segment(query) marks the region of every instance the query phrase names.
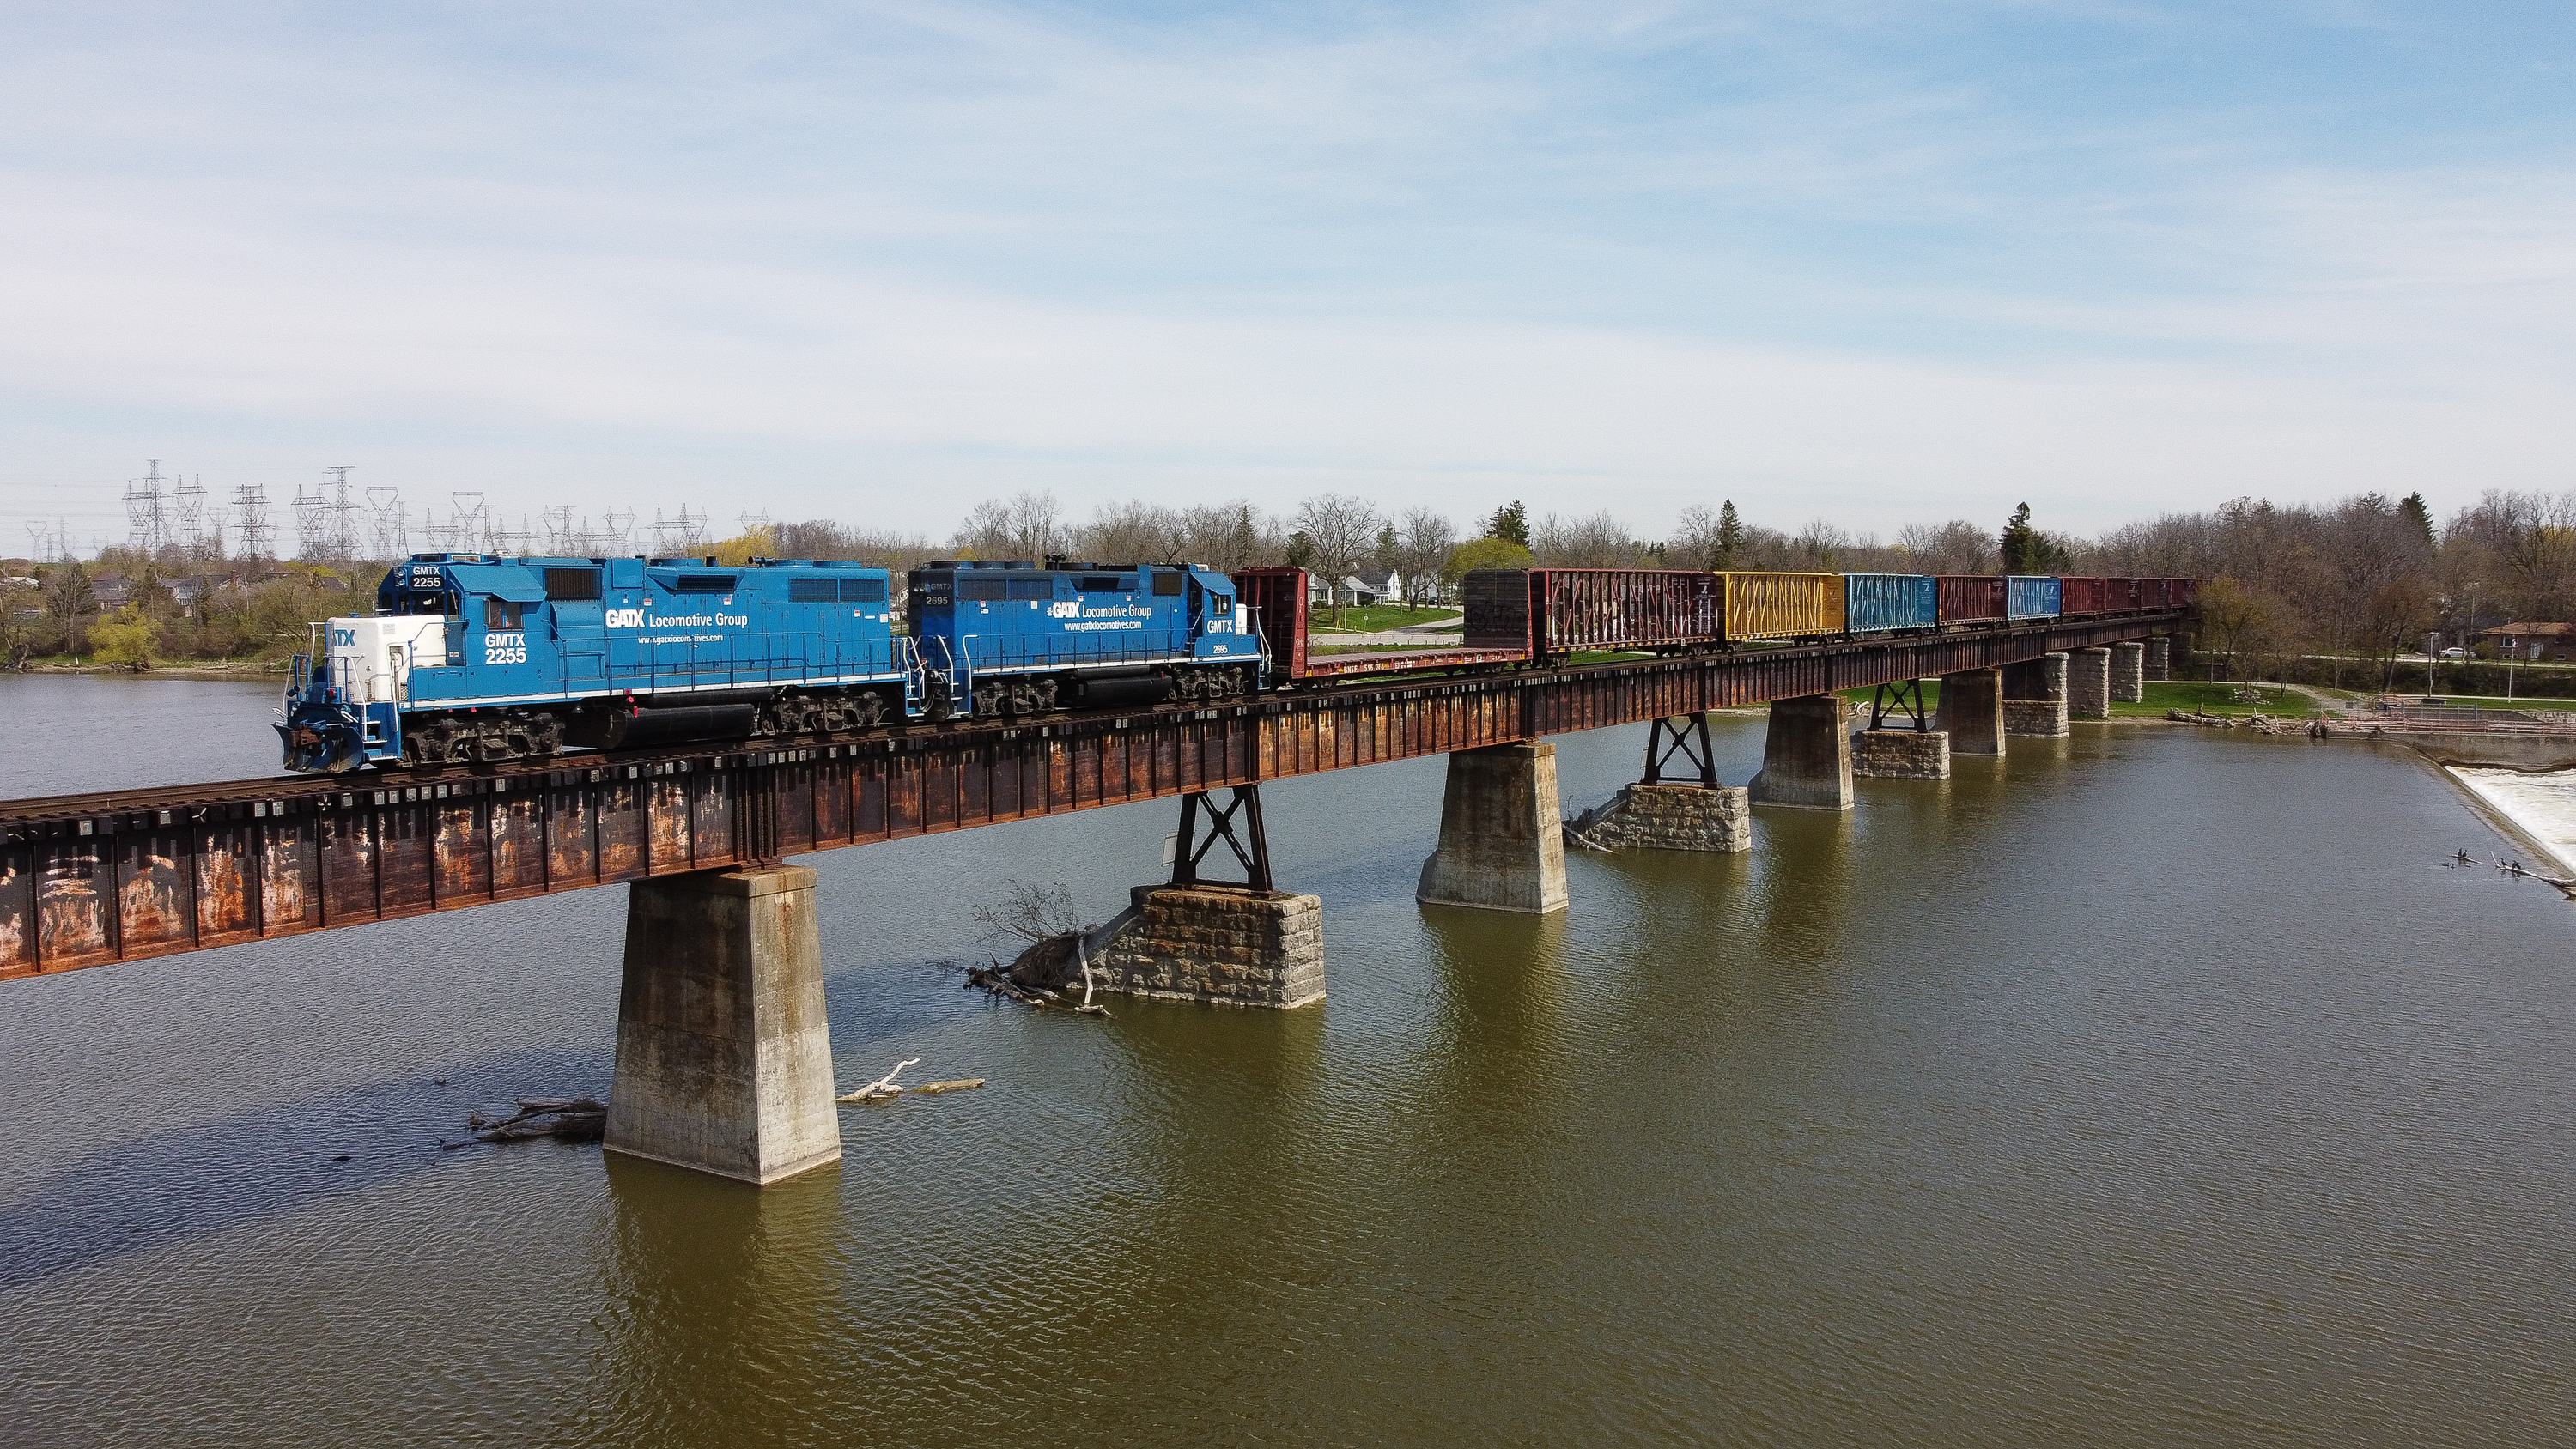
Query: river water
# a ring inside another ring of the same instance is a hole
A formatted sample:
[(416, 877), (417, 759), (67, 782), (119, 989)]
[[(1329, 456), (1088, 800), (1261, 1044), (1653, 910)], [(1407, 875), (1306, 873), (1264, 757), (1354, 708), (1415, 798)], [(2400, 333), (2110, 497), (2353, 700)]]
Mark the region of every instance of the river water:
[[(821, 872), (830, 1019), (845, 1085), (919, 1057), (909, 1080), (983, 1075), (985, 1090), (844, 1112), (846, 1161), (764, 1193), (558, 1143), (439, 1152), (471, 1109), (609, 1086), (623, 892), (611, 889), (0, 986), (0, 1440), (13, 1444), (950, 1444), (954, 1443), (2565, 1444), (2576, 1409), (2576, 912), (2547, 888), (2441, 862), (2494, 841), (2450, 785), (2391, 750), (2180, 729), (2088, 727), (1939, 783), (1867, 782), (1851, 815), (1761, 811), (1747, 856), (1577, 855), (1570, 911), (1549, 921), (1419, 909), (1409, 895), (1438, 820), (1440, 761), (1396, 764), (1267, 787), (1280, 879), (1325, 898), (1329, 1002), (1289, 1015), (1117, 1000), (1107, 1022), (1033, 1012), (963, 990), (941, 962), (978, 952), (967, 903), (1008, 883), (1061, 881), (1104, 916), (1155, 872), (1172, 805), (1138, 806), (806, 858)], [(267, 689), (210, 684), (0, 679), (0, 795), (268, 771)], [(1558, 739), (1569, 809), (1632, 777), (1641, 730)], [(1717, 725), (1727, 779), (1755, 768), (1760, 721)]]

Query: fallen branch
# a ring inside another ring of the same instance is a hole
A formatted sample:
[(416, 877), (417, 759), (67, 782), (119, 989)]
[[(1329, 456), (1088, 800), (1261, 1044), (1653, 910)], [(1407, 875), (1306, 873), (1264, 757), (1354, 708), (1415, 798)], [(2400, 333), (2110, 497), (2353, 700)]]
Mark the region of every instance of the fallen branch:
[(895, 1078), (904, 1070), (918, 1063), (919, 1059), (906, 1059), (882, 1077), (836, 1099), (840, 1103), (857, 1103), (889, 1100), (902, 1094), (903, 1089), (895, 1085)]
[[(606, 1104), (586, 1096), (567, 1099), (518, 1099), (519, 1113), (505, 1119), (491, 1120), (478, 1113), (469, 1116), (467, 1125), (473, 1141), (500, 1143), (552, 1137), (576, 1141), (598, 1140), (604, 1135)], [(454, 1150), (468, 1143), (440, 1141), (441, 1150)]]
[(956, 1091), (979, 1088), (986, 1083), (984, 1078), (972, 1078), (932, 1082), (910, 1089), (915, 1095), (935, 1095)]

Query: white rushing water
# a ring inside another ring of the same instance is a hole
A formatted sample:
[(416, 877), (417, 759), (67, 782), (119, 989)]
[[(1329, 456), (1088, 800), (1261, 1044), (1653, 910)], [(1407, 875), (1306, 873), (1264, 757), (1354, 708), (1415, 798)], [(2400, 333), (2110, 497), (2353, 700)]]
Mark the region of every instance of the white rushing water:
[(2562, 875), (2576, 875), (2576, 771), (2525, 773), (2503, 768), (2453, 767), (2450, 772), (2470, 791), (2550, 851), (2553, 863)]

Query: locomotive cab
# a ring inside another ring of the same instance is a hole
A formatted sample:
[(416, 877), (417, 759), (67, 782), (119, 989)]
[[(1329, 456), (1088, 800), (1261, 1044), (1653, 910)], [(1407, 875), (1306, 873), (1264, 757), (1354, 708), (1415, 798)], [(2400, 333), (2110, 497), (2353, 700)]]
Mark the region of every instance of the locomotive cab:
[(338, 772), (362, 765), (491, 763), (555, 755), (568, 744), (608, 750), (671, 742), (855, 731), (908, 716), (918, 695), (914, 651), (892, 633), (888, 571), (851, 561), (759, 559), (728, 567), (707, 559), (501, 557), (455, 553), (416, 555), (391, 569), (378, 588), (375, 614), (317, 624), (311, 652), (297, 658), (278, 725), (289, 770)]

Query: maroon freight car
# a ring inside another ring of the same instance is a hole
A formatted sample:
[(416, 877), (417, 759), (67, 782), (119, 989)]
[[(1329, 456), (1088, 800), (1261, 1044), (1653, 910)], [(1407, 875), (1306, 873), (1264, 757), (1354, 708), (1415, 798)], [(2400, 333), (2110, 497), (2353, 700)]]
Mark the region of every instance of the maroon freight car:
[(2007, 616), (2007, 581), (2000, 575), (1937, 575), (1936, 620), (1941, 624), (2004, 620)]
[(1340, 654), (1320, 654), (1310, 650), (1308, 637), (1311, 581), (1308, 571), (1296, 568), (1256, 567), (1233, 573), (1239, 601), (1254, 612), (1274, 679), (1294, 681), (1357, 674), (1375, 674), (1517, 662), (1528, 657), (1525, 648), (1477, 648), (1471, 639), (1465, 648), (1409, 650), (1363, 650)]
[(2107, 611), (2109, 580), (2097, 577), (2060, 576), (2061, 588), (2060, 615), (2066, 616), (2098, 615)]
[(1717, 576), (1705, 572), (1587, 569), (1471, 570), (1464, 580), (1465, 643), (1468, 648), (1516, 648), (1545, 658), (1583, 651), (1663, 651), (1721, 643), (1722, 601)]

